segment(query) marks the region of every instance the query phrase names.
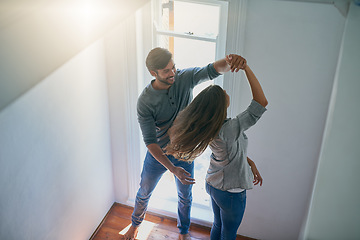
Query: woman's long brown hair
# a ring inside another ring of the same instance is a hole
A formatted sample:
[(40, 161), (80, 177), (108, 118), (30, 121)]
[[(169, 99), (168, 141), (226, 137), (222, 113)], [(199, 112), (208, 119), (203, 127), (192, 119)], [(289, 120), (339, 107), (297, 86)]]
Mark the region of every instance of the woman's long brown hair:
[(180, 112), (175, 120), (173, 125), (169, 130), (170, 142), (165, 149), (167, 154), (170, 154), (181, 160), (192, 161), (204, 152), (208, 145), (218, 134), (222, 126), (227, 115), (227, 106), (226, 95), (222, 88), (216, 85), (211, 85), (200, 92), (186, 108)]

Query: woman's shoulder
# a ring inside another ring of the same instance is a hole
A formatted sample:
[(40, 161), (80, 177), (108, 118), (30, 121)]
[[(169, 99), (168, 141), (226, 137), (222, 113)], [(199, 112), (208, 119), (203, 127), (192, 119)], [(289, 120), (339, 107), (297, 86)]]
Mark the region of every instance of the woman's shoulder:
[(225, 119), (223, 124), (221, 128), (219, 133), (219, 137), (224, 140), (233, 139), (236, 134), (236, 130), (238, 129), (238, 124), (235, 118), (228, 118), (226, 119)]

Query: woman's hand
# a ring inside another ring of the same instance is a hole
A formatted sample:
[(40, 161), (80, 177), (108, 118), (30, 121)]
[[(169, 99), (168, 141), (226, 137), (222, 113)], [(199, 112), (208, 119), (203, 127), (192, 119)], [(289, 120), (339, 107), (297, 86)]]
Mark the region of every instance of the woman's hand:
[(248, 164), (250, 165), (252, 172), (254, 176), (254, 182), (253, 180), (254, 185), (256, 185), (260, 183), (260, 186), (262, 186), (263, 179), (262, 178), (254, 162), (249, 158), (247, 158)]

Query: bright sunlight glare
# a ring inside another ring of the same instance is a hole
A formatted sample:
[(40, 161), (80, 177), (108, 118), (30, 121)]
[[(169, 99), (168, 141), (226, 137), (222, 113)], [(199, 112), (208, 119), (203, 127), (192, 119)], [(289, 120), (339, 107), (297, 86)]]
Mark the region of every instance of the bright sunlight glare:
[[(153, 230), (153, 228), (157, 226), (157, 224), (144, 220), (140, 226), (139, 229), (138, 234), (136, 239), (141, 240), (145, 240), (149, 239), (149, 237), (151, 233)], [(118, 233), (121, 235), (124, 235), (128, 230), (130, 228), (131, 224), (128, 225), (128, 226)]]

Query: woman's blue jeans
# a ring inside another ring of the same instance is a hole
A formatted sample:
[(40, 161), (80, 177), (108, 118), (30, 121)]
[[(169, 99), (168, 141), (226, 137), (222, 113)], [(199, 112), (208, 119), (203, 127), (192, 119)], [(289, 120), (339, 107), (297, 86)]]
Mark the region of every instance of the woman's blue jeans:
[[(164, 166), (160, 163), (147, 151), (141, 175), (140, 189), (138, 190), (135, 202), (135, 207), (132, 216), (132, 226), (139, 226), (144, 219), (150, 197), (157, 184), (162, 176), (167, 170)], [(190, 226), (190, 215), (192, 200), (192, 185), (184, 185), (175, 177), (176, 184), (177, 188), (178, 198), (178, 210), (177, 225), (179, 229), (181, 234), (187, 234)], [(169, 160), (176, 166), (183, 168), (190, 173), (192, 178), (194, 175), (194, 161), (190, 164), (187, 162), (178, 160), (172, 156), (168, 155)]]
[(242, 192), (238, 193), (233, 193), (226, 191), (222, 191), (213, 187), (206, 183), (206, 189), (207, 193), (211, 196), (212, 206), (214, 217), (213, 225), (211, 230), (210, 239), (213, 240), (235, 240), (238, 228), (240, 225), (244, 214), (246, 203), (246, 189)]

